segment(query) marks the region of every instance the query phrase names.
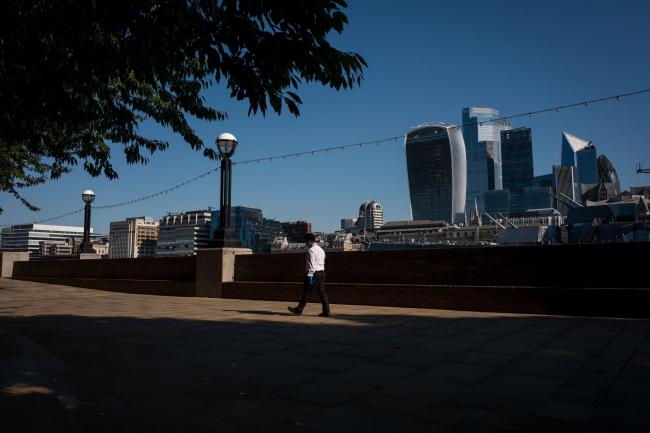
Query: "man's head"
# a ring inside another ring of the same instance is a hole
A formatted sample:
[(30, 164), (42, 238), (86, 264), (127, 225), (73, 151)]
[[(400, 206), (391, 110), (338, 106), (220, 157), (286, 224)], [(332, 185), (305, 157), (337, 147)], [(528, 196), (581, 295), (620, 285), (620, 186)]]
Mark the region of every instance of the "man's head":
[(316, 239), (313, 233), (308, 233), (305, 237), (305, 239), (307, 243), (308, 246), (311, 246), (315, 244), (316, 243)]

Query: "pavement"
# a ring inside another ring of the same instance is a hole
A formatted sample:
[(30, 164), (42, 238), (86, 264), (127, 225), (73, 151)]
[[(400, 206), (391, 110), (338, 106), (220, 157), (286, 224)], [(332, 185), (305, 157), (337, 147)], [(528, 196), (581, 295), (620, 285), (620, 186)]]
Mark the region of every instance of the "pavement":
[(302, 432), (306, 433), (459, 432), (622, 432), (647, 433), (650, 429), (650, 320), (544, 316), (419, 309), (333, 305), (331, 318), (318, 318), (319, 305), (310, 304), (302, 317), (288, 315), (287, 303), (124, 294), (14, 280), (0, 279), (0, 418), (3, 432)]

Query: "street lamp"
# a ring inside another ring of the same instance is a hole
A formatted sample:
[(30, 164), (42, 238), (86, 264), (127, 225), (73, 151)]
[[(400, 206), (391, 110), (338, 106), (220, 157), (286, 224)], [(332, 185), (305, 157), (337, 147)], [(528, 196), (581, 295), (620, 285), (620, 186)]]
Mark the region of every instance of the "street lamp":
[(231, 196), (232, 164), (231, 157), (237, 148), (238, 142), (235, 136), (229, 133), (221, 133), (215, 142), (221, 157), (221, 177), (220, 200), (220, 212), (219, 225), (214, 234), (214, 245), (221, 248), (228, 247), (241, 247), (240, 242), (231, 224)]
[(95, 193), (91, 190), (85, 190), (82, 194), (82, 198), (85, 204), (84, 213), (84, 237), (80, 247), (80, 253), (95, 253), (90, 241), (91, 208), (91, 204), (95, 198)]

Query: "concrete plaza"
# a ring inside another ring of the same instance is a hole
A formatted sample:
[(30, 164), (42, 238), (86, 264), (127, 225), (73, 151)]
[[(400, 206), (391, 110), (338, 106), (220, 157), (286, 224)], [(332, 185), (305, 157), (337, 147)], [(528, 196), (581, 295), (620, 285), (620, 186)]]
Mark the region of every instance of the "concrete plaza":
[(252, 301), (124, 294), (13, 280), (0, 279), (0, 412), (2, 431), (13, 432), (336, 432), (650, 432), (650, 320), (543, 316), (418, 309), (333, 305), (333, 318), (318, 318), (319, 305), (310, 304), (302, 317), (289, 316), (284, 302)]

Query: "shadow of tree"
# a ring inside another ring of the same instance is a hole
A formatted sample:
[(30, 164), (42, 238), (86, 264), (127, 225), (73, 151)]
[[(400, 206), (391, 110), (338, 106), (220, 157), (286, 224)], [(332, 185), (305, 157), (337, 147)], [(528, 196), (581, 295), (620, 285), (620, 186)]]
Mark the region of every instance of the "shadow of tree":
[[(163, 317), (55, 315), (0, 316), (0, 329), (24, 339), (11, 350), (0, 351), (0, 363), (15, 366), (2, 372), (1, 416), (15, 424), (12, 432), (34, 431), (38, 426), (52, 432), (63, 422), (40, 414), (48, 408), (27, 395), (19, 396), (6, 391), (10, 386), (41, 386), (60, 396), (60, 390), (65, 388), (65, 405), (82, 431), (105, 432), (130, 431), (173, 432), (301, 432), (488, 431), (561, 431), (570, 420), (588, 430), (593, 427), (613, 428), (615, 420), (604, 415), (613, 403), (609, 392), (626, 367), (632, 366), (637, 355), (649, 356), (648, 321), (408, 310), (388, 309), (379, 313), (371, 307), (348, 308), (331, 318), (295, 317), (281, 311), (214, 307), (214, 320)], [(542, 410), (550, 404), (578, 404), (586, 414), (576, 422)], [(650, 405), (650, 393), (639, 394), (634, 405)], [(646, 410), (641, 420), (650, 422)], [(19, 409), (29, 407), (31, 416)], [(650, 374), (643, 383), (650, 385)]]

